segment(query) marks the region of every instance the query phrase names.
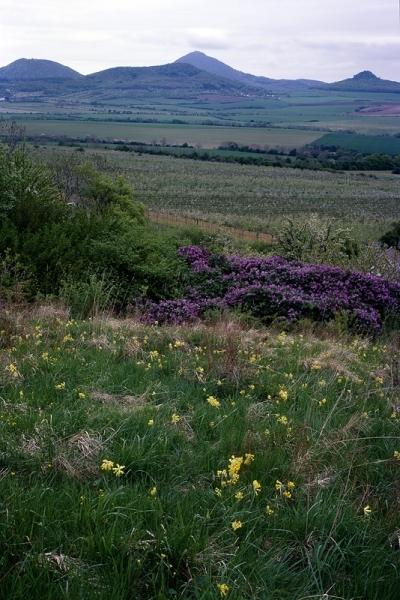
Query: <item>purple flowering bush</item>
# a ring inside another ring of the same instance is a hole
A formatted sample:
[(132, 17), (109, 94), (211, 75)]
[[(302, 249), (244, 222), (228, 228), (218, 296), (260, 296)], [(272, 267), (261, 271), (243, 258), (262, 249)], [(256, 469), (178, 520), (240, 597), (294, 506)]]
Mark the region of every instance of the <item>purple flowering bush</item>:
[(271, 322), (278, 318), (295, 321), (301, 318), (307, 318), (326, 323), (340, 313), (346, 315), (349, 325), (359, 331), (371, 333), (378, 332), (386, 320), (400, 320), (400, 284), (373, 275), (353, 272), (332, 266), (291, 261), (275, 256), (264, 258), (250, 258), (216, 255), (196, 246), (181, 247), (178, 254), (187, 262), (190, 272), (185, 298), (152, 304), (147, 313), (147, 320), (154, 323), (180, 323), (196, 320), (209, 308), (238, 309), (248, 312), (265, 322)]

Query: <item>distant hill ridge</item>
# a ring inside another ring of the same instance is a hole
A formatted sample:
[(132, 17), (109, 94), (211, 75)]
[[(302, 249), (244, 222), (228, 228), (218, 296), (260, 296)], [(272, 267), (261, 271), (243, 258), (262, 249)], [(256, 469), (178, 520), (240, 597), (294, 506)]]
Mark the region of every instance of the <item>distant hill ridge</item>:
[(194, 51), (178, 59), (175, 63), (183, 63), (190, 64), (207, 72), (223, 77), (237, 81), (250, 86), (259, 87), (269, 91), (278, 93), (292, 91), (297, 91), (310, 89), (323, 83), (319, 81), (305, 79), (289, 80), (284, 79), (278, 80), (265, 77), (252, 75), (235, 69), (224, 63), (199, 51)]
[(0, 79), (6, 79), (12, 81), (29, 80), (38, 79), (42, 80), (47, 79), (76, 79), (84, 77), (81, 74), (71, 68), (50, 60), (36, 59), (29, 59), (23, 58), (15, 61), (4, 67), (0, 68)]
[(395, 81), (385, 80), (380, 78), (370, 71), (366, 70), (355, 75), (351, 78), (323, 86), (323, 89), (334, 91), (357, 91), (387, 93), (389, 92), (400, 93), (400, 83)]
[(315, 80), (301, 79), (274, 79), (245, 73), (201, 52), (196, 51), (183, 56), (173, 63), (158, 66), (142, 67), (116, 67), (107, 69), (85, 76), (70, 68), (54, 61), (39, 59), (19, 59), (0, 69), (0, 95), (11, 97), (16, 94), (34, 94), (53, 98), (63, 96), (75, 97), (83, 93), (88, 100), (106, 101), (112, 98), (126, 98), (138, 96), (182, 98), (197, 98), (209, 95), (231, 97), (265, 97), (272, 94), (287, 94), (318, 89), (328, 92), (342, 91), (359, 92), (385, 92), (400, 93), (400, 83), (379, 78), (370, 71), (364, 71), (351, 78), (330, 84)]

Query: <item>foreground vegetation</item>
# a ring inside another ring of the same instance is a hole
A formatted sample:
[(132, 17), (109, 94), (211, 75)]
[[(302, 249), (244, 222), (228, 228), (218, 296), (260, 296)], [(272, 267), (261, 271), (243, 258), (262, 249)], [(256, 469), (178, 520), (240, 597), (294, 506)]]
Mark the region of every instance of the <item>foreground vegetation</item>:
[(224, 320), (210, 326), (151, 328), (129, 321), (104, 320), (72, 321), (60, 311), (47, 307), (24, 313), (2, 313), (0, 368), (1, 387), (0, 410), (1, 511), (0, 544), (1, 597), (14, 599), (105, 598), (297, 599), (313, 597), (338, 598), (397, 599), (400, 559), (398, 529), (399, 411), (399, 358), (394, 348), (357, 338), (319, 339), (314, 336), (243, 328), (236, 321)]

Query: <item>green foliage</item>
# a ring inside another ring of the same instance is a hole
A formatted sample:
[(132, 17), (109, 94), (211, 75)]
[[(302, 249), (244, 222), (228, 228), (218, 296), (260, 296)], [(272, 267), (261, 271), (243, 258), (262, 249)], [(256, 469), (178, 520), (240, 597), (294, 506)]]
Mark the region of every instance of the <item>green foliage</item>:
[(2, 226), (8, 219), (19, 232), (35, 231), (45, 222), (49, 222), (62, 218), (65, 211), (58, 199), (57, 191), (46, 168), (41, 165), (33, 163), (25, 149), (19, 149), (13, 152), (4, 147), (0, 147), (0, 222)]
[(116, 295), (115, 287), (104, 272), (102, 276), (99, 276), (95, 273), (91, 273), (85, 280), (77, 281), (71, 278), (62, 282), (59, 296), (66, 304), (70, 309), (73, 317), (82, 318), (93, 317), (99, 315), (103, 310), (113, 308), (113, 301)]
[(392, 228), (381, 237), (380, 242), (390, 247), (400, 249), (400, 221), (392, 224)]
[(359, 250), (357, 242), (352, 238), (350, 230), (337, 228), (330, 223), (319, 218), (315, 214), (306, 220), (295, 222), (289, 219), (278, 237), (278, 253), (287, 258), (310, 262), (321, 262), (330, 263), (343, 262), (343, 259), (348, 259), (358, 254)]
[[(146, 220), (143, 206), (135, 200), (132, 188), (123, 177), (113, 178), (105, 173), (99, 173), (91, 163), (74, 160), (59, 163), (58, 177), (53, 180), (49, 171), (41, 164), (30, 160), (25, 151), (8, 152), (2, 150), (0, 156), (0, 194), (4, 218), (1, 223), (0, 256), (5, 256), (9, 251), (20, 256), (23, 264), (27, 265), (32, 276), (32, 292), (44, 295), (57, 295), (61, 291), (63, 298), (70, 301), (75, 314), (86, 316), (109, 305), (121, 309), (143, 296), (157, 299), (173, 297), (179, 293), (185, 267), (177, 257), (176, 250), (181, 243), (190, 241), (186, 235), (181, 240), (179, 236), (156, 230)], [(101, 286), (104, 286), (104, 301), (99, 299)]]
[(27, 269), (20, 261), (19, 257), (7, 250), (2, 257), (0, 254), (0, 304), (2, 300), (8, 303), (19, 303), (25, 300), (29, 293), (31, 285), (30, 275)]

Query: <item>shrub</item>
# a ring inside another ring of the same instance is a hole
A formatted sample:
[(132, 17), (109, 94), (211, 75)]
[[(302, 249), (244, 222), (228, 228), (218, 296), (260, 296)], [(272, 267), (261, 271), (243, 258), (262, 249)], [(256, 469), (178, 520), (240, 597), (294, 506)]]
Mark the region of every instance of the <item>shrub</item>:
[(325, 322), (335, 319), (339, 313), (345, 314), (351, 328), (364, 333), (375, 333), (380, 330), (384, 322), (391, 319), (398, 320), (400, 316), (400, 285), (375, 276), (345, 270), (338, 267), (287, 260), (281, 257), (251, 258), (212, 255), (203, 249), (194, 247), (180, 249), (180, 255), (184, 257), (191, 268), (192, 276), (187, 289), (186, 297), (179, 302), (151, 305), (147, 314), (147, 319), (154, 322), (179, 322), (197, 318), (210, 308), (238, 308), (248, 312), (267, 323), (279, 318), (294, 321), (304, 318)]
[(278, 237), (278, 250), (281, 255), (289, 259), (300, 260), (314, 262), (335, 262), (339, 259), (348, 259), (355, 255), (359, 252), (358, 244), (351, 236), (351, 232), (349, 229), (337, 228), (330, 223), (319, 218), (313, 214), (308, 220), (295, 222), (288, 220), (286, 226), (283, 227)]
[(103, 273), (107, 273), (107, 282), (113, 290), (113, 300), (116, 308), (121, 309), (134, 298), (147, 297), (156, 300), (175, 297), (182, 294), (181, 281), (186, 270), (185, 264), (176, 254), (177, 247), (191, 239), (155, 230), (145, 217), (143, 206), (135, 200), (131, 186), (121, 177), (113, 178), (107, 174), (98, 172), (92, 164), (68, 159), (56, 181), (43, 165), (33, 163), (23, 149), (11, 152), (2, 149), (0, 153), (0, 209), (2, 216), (0, 227), (0, 258), (8, 252), (19, 257), (31, 274), (32, 294), (55, 295), (61, 293), (71, 301), (73, 309), (82, 315), (90, 313), (95, 291)]
[(381, 237), (380, 242), (390, 247), (400, 250), (400, 221), (392, 224), (392, 228)]

